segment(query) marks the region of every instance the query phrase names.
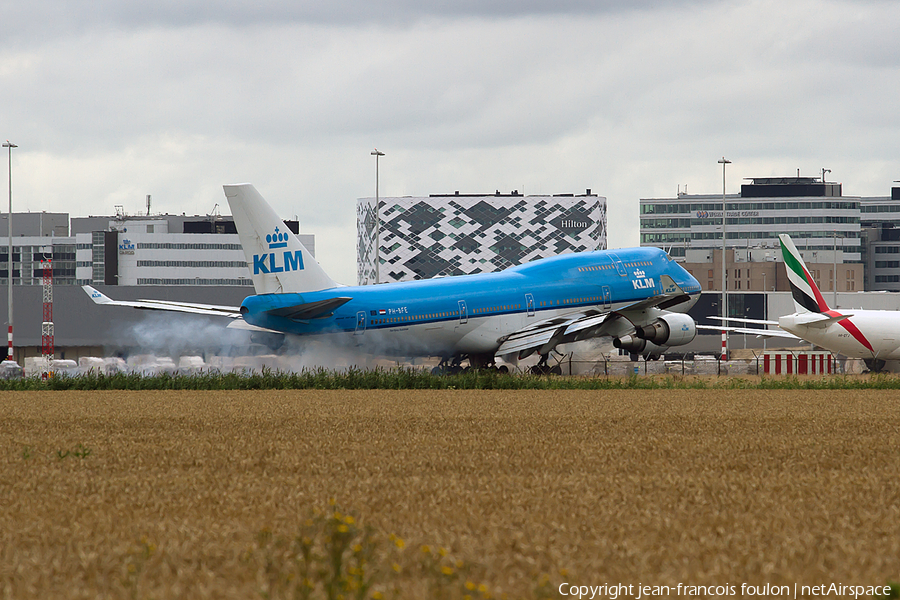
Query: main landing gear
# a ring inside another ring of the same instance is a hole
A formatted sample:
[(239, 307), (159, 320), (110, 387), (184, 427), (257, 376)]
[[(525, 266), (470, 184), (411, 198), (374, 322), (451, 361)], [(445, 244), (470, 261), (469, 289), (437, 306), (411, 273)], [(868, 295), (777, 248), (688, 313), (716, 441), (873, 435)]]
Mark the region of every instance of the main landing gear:
[(886, 361), (879, 359), (871, 358), (873, 359), (864, 359), (864, 363), (869, 371), (875, 373), (882, 372), (885, 366)]
[[(506, 374), (510, 371), (506, 365), (496, 366), (494, 355), (461, 354), (451, 357), (442, 359), (438, 366), (434, 367), (431, 371), (432, 375), (453, 375), (474, 369), (481, 370), (492, 370), (501, 374)], [(463, 360), (468, 360), (470, 366), (464, 367), (461, 364)]]
[(562, 375), (562, 370), (558, 359), (556, 365), (549, 366), (548, 361), (550, 354), (540, 355), (540, 361), (530, 369), (530, 373), (534, 375)]

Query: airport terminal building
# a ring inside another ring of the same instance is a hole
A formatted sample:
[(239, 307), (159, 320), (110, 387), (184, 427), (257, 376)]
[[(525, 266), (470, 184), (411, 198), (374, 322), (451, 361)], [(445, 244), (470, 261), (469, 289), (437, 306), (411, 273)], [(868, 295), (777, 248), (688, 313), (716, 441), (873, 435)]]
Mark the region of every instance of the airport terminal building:
[[(900, 291), (900, 187), (892, 188), (890, 196), (876, 197), (844, 196), (841, 184), (810, 177), (756, 178), (741, 186), (741, 194), (726, 194), (727, 214), (726, 224), (727, 242), (726, 265), (729, 290), (787, 290), (787, 282), (775, 271), (773, 263), (782, 261), (777, 234), (788, 233), (810, 267), (822, 291)], [(662, 247), (691, 270), (706, 290), (721, 290), (722, 194), (699, 195), (680, 193), (676, 198), (640, 199), (641, 245)]]
[[(786, 177), (782, 178), (753, 178), (750, 183), (742, 185), (740, 194), (725, 195), (727, 248), (779, 248), (778, 234), (789, 233), (806, 260), (806, 252), (841, 250), (844, 262), (861, 262), (860, 221), (860, 197), (842, 196), (842, 184), (826, 182), (810, 177)], [(690, 249), (722, 249), (722, 194), (695, 194), (679, 193), (676, 198), (640, 199), (640, 223), (641, 245), (663, 247), (675, 258), (684, 258)]]
[(871, 290), (900, 292), (900, 187), (893, 187), (890, 196), (861, 198), (860, 207), (860, 221), (863, 250), (862, 255), (866, 270), (866, 289)]
[[(523, 195), (518, 192), (486, 194), (435, 194), (425, 197), (381, 197), (376, 215), (375, 198), (360, 198), (357, 203), (357, 257), (359, 285), (425, 279), (433, 277), (493, 272), (541, 258), (572, 252), (607, 249), (607, 221), (606, 198), (593, 194), (589, 188), (584, 194)], [(376, 259), (379, 266), (376, 280)]]

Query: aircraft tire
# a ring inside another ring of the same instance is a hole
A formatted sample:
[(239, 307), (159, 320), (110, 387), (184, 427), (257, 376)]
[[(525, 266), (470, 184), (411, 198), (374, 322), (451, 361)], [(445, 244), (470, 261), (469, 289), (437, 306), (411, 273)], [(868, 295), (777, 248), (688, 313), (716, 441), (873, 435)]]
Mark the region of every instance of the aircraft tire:
[(874, 372), (881, 372), (886, 364), (884, 360), (878, 359), (864, 359), (864, 363), (869, 371)]

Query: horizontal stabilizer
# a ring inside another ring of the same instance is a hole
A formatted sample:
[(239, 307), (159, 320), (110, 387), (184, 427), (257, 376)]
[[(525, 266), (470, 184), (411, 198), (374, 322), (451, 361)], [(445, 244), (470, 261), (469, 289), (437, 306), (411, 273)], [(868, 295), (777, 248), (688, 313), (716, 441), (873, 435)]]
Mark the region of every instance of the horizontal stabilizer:
[(83, 285), (83, 289), (97, 305), (123, 306), (141, 309), (157, 310), (214, 316), (223, 316), (235, 319), (241, 317), (239, 307), (177, 302), (158, 300), (143, 299), (134, 301), (126, 301), (114, 300), (89, 285)]
[(267, 314), (291, 319), (296, 321), (300, 321), (331, 316), (334, 310), (353, 299), (350, 297), (337, 297), (319, 301), (278, 308), (266, 311)]
[(284, 332), (267, 328), (256, 326), (246, 322), (242, 319), (238, 319), (230, 322), (227, 326), (228, 329), (234, 329), (244, 331), (256, 332), (263, 333), (284, 334)]
[(833, 311), (829, 311), (833, 314), (825, 313), (801, 313), (793, 317), (793, 322), (797, 325), (805, 325), (818, 328), (825, 328), (832, 324), (843, 320), (853, 316), (852, 313), (844, 314), (837, 314)]

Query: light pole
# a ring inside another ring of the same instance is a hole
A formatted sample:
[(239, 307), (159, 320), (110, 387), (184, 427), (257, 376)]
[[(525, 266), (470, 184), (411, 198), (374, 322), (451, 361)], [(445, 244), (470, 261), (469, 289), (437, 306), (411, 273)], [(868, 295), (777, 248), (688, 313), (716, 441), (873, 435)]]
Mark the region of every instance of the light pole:
[[(726, 184), (725, 173), (726, 165), (732, 162), (724, 157), (717, 162), (722, 165), (723, 171), (722, 222), (722, 269), (721, 273), (722, 277), (722, 310), (723, 326), (727, 326), (727, 295), (726, 270)], [(721, 360), (727, 360), (727, 329), (722, 329), (722, 351)]]
[(8, 140), (1, 146), (8, 148), (8, 161), (9, 195), (8, 232), (8, 349), (7, 360), (14, 360), (13, 351), (13, 263), (12, 240), (12, 193), (11, 170), (11, 149), (19, 147)]
[(380, 202), (379, 193), (379, 157), (386, 155), (376, 149), (370, 154), (376, 157), (376, 195), (375, 218), (375, 285), (380, 282), (380, 233), (379, 206)]
[[(836, 242), (838, 235), (837, 231), (833, 229), (833, 268), (832, 272), (833, 296), (833, 304), (832, 308), (837, 308), (837, 274), (836, 267), (837, 263), (836, 246)], [(843, 248), (843, 242), (842, 245)]]

